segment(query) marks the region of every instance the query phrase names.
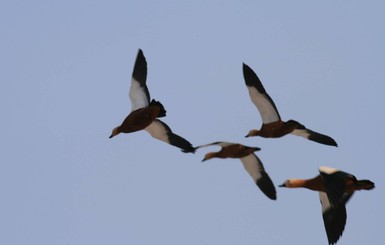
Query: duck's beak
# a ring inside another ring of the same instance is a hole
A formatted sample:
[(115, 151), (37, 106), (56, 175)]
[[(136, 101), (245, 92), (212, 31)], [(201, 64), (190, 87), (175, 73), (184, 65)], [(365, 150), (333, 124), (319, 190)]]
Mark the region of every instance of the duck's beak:
[(284, 183), (278, 186), (279, 187), (286, 187), (286, 184)]
[(112, 134), (108, 137), (111, 138), (113, 137), (113, 134)]

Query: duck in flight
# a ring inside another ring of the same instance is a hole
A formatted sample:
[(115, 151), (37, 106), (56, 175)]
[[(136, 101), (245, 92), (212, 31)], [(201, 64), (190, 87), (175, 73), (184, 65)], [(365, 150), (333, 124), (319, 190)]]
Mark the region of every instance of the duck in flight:
[(195, 149), (190, 142), (178, 135), (173, 133), (169, 126), (157, 118), (166, 117), (166, 111), (161, 102), (153, 100), (150, 101), (150, 94), (146, 84), (147, 74), (147, 63), (144, 55), (141, 49), (139, 49), (133, 71), (131, 80), (131, 84), (129, 92), (129, 96), (132, 108), (130, 113), (124, 120), (121, 125), (114, 128), (110, 137), (111, 138), (121, 133), (129, 133), (139, 131), (144, 129), (146, 131), (153, 137), (179, 148), (184, 152), (189, 152), (193, 153)]
[(369, 180), (357, 180), (357, 178), (351, 174), (329, 167), (319, 167), (319, 175), (310, 179), (288, 179), (279, 187), (296, 188), (306, 188), (314, 191), (318, 191), (321, 203), (324, 225), (328, 239), (329, 244), (336, 244), (340, 237), (341, 237), (345, 227), (347, 215), (345, 205), (355, 191), (362, 190), (372, 190), (375, 186), (373, 182)]
[(257, 147), (252, 147), (246, 146), (239, 144), (227, 142), (215, 142), (205, 145), (197, 146), (196, 149), (208, 146), (216, 145), (221, 147), (221, 150), (218, 152), (210, 152), (206, 154), (202, 161), (202, 162), (213, 158), (219, 158), (223, 159), (228, 158), (239, 158), (247, 172), (249, 173), (255, 183), (267, 197), (273, 200), (276, 200), (276, 191), (272, 181), (266, 172), (260, 160), (253, 152), (261, 150)]
[(276, 106), (271, 98), (265, 90), (260, 80), (254, 71), (247, 65), (243, 63), (243, 73), (245, 81), (247, 87), (252, 101), (257, 108), (262, 118), (262, 127), (258, 130), (250, 130), (246, 137), (257, 136), (268, 138), (278, 138), (288, 134), (293, 134), (323, 144), (333, 146), (337, 146), (335, 140), (328, 136), (318, 133), (306, 128), (305, 126), (294, 120), (290, 120), (286, 122), (282, 121)]

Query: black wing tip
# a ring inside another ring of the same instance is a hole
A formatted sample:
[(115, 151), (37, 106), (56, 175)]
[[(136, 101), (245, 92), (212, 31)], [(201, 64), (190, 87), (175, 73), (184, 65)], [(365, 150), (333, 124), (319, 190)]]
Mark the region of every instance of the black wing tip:
[(344, 204), (342, 204), (335, 208), (332, 208), (323, 213), (324, 224), (329, 244), (330, 245), (336, 244), (338, 241), (342, 236), (345, 228), (347, 216), (346, 212), (346, 208)]
[(184, 139), (183, 141), (184, 143), (182, 148), (181, 146), (181, 151), (184, 153), (195, 153), (197, 148), (198, 147), (194, 147), (190, 142), (183, 138), (182, 137), (180, 138)]
[(328, 237), (328, 241), (329, 245), (333, 245), (337, 243), (340, 238), (341, 237), (343, 236), (341, 235), (337, 237), (333, 237), (329, 239)]
[(328, 136), (325, 136), (321, 137), (317, 137), (319, 138), (315, 140), (313, 137), (313, 140), (311, 136), (309, 139), (325, 145), (331, 146), (338, 147), (338, 145), (335, 140)]
[(308, 130), (309, 134), (310, 132), (310, 137), (309, 135), (308, 139), (316, 142), (322, 144), (331, 146), (338, 147), (338, 145), (336, 141), (332, 138), (326, 135), (325, 135)]
[(262, 172), (262, 178), (256, 181), (257, 186), (261, 189), (260, 190), (270, 199), (273, 200), (277, 200), (277, 195), (275, 187), (272, 181), (266, 172)]
[(137, 60), (141, 62), (144, 62), (142, 61), (146, 62), (146, 59), (142, 50), (142, 49), (139, 48), (138, 51), (137, 56)]
[(143, 86), (145, 85), (147, 76), (147, 64), (146, 59), (141, 49), (139, 49), (138, 52), (135, 63), (132, 76), (133, 76), (135, 80), (136, 80)]
[(277, 197), (275, 193), (274, 195), (269, 195), (271, 196), (266, 195), (272, 200), (277, 200)]
[(325, 135), (323, 139), (322, 138), (322, 143), (326, 145), (337, 147), (338, 147), (338, 145), (336, 141), (332, 138), (328, 136)]
[(243, 64), (243, 73), (245, 82), (248, 87), (254, 87), (261, 93), (266, 93), (266, 92), (259, 78), (255, 72), (247, 65), (244, 62)]
[(248, 65), (243, 62), (242, 64), (243, 68), (243, 71), (247, 70), (245, 69), (250, 69), (251, 71), (251, 69)]
[(190, 147), (188, 147), (180, 150), (184, 153), (195, 153), (196, 149), (196, 148), (192, 146)]
[(197, 147), (194, 147), (189, 141), (182, 137), (176, 134), (174, 134), (169, 128), (168, 137), (169, 144), (170, 144), (176, 147), (180, 148), (183, 153), (195, 153)]

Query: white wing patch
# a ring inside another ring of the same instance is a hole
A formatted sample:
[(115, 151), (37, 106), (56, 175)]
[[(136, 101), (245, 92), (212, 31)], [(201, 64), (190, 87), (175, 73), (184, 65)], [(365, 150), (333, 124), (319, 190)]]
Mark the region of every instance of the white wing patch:
[(263, 167), (260, 161), (256, 155), (252, 154), (248, 155), (248, 156), (241, 158), (240, 159), (243, 165), (247, 172), (248, 172), (255, 182), (259, 179), (262, 178), (261, 172), (264, 171)]
[(339, 171), (338, 169), (333, 168), (324, 166), (320, 166), (319, 169), (319, 171), (327, 174), (332, 174)]
[(167, 135), (168, 131), (159, 120), (154, 120), (149, 126), (144, 129), (145, 130), (153, 137), (159, 140), (163, 141), (167, 143), (170, 143)]
[(143, 108), (148, 106), (150, 101), (150, 98), (148, 98), (145, 89), (145, 87), (141, 87), (139, 82), (137, 81), (132, 77), (131, 84), (129, 92), (129, 96), (131, 103), (132, 111), (136, 110), (140, 108)]
[(307, 139), (309, 138), (310, 134), (307, 130), (308, 129), (296, 129), (292, 131), (291, 134), (303, 137)]
[(247, 86), (248, 90), (249, 90), (249, 94), (252, 101), (259, 111), (260, 114), (263, 122), (265, 124), (273, 122), (280, 120), (280, 117), (275, 108), (273, 104), (271, 104), (270, 100), (263, 94), (259, 93), (257, 89), (255, 87)]
[(319, 196), (322, 208), (322, 213), (324, 213), (331, 208), (331, 205), (327, 195), (325, 192), (319, 192)]

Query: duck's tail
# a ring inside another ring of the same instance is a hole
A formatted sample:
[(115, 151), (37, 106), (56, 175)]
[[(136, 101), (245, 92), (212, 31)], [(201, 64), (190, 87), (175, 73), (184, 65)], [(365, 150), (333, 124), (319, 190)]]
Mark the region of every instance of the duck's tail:
[(158, 117), (165, 117), (166, 115), (166, 111), (164, 107), (161, 102), (157, 101), (153, 99), (150, 103), (149, 106), (155, 106), (159, 107), (159, 112), (157, 116)]
[(363, 189), (366, 190), (370, 190), (374, 188), (375, 186), (375, 185), (372, 181), (368, 180), (358, 180), (356, 184), (356, 186), (359, 190)]

